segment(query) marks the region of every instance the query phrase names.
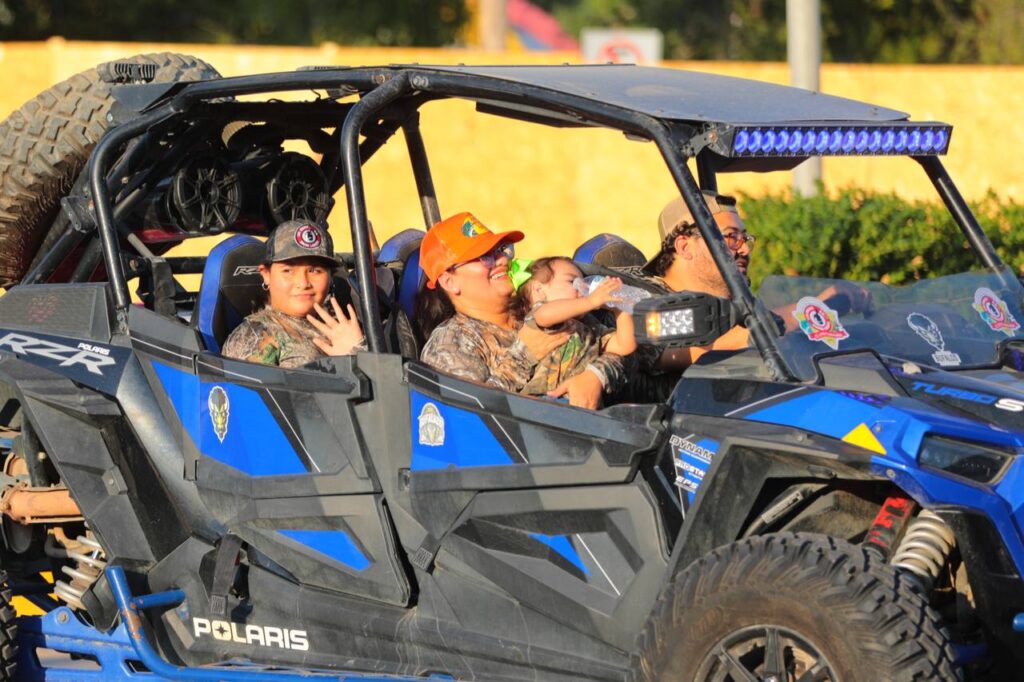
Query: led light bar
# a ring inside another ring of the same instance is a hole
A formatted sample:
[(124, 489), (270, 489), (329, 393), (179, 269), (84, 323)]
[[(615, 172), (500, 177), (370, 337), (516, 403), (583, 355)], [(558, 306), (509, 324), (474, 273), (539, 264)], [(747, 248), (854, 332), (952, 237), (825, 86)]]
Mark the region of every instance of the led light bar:
[(722, 141), (729, 143), (727, 156), (738, 157), (874, 156), (881, 155), (942, 155), (947, 153), (953, 126), (939, 123), (888, 125), (805, 125), (783, 126), (737, 126), (732, 129), (731, 141), (727, 138)]

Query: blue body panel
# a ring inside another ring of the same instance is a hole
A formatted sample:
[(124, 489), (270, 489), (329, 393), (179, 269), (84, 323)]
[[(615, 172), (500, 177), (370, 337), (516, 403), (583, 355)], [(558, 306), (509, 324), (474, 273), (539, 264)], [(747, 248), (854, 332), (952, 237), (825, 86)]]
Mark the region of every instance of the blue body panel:
[(591, 571), (585, 564), (568, 536), (554, 536), (537, 533), (529, 533), (530, 536), (546, 545), (577, 568), (586, 575), (589, 576)]
[(350, 568), (356, 571), (363, 571), (371, 565), (370, 559), (364, 554), (347, 533), (340, 530), (327, 530), (316, 529), (312, 530), (279, 530), (278, 533)]
[(920, 465), (917, 458), (923, 438), (930, 434), (1024, 451), (1024, 435), (978, 421), (951, 415), (909, 398), (896, 398), (875, 403), (854, 398), (841, 392), (814, 388), (802, 393), (792, 399), (743, 414), (745, 419), (795, 427), (842, 440), (863, 424), (886, 452), (872, 456), (872, 472), (880, 477), (888, 478), (925, 507), (955, 506), (976, 510), (991, 519), (1002, 538), (1018, 570), (1024, 575), (1024, 546), (1019, 528), (1024, 527), (1024, 461), (1017, 457), (993, 486), (955, 477)]
[[(154, 360), (153, 367), (182, 424), (199, 451), (204, 455), (251, 476), (269, 476), (307, 474), (307, 469), (258, 392), (251, 389), (226, 383), (201, 382), (198, 376)], [(208, 405), (210, 393), (216, 387), (221, 388), (228, 397), (229, 413), (222, 439), (215, 430)]]
[[(415, 472), (434, 469), (510, 465), (516, 463), (487, 427), (480, 416), (472, 412), (449, 406), (414, 390), (410, 392), (411, 407), (412, 459), (411, 470)], [(433, 418), (435, 414), (440, 417), (441, 430), (437, 438), (424, 430), (424, 420)]]

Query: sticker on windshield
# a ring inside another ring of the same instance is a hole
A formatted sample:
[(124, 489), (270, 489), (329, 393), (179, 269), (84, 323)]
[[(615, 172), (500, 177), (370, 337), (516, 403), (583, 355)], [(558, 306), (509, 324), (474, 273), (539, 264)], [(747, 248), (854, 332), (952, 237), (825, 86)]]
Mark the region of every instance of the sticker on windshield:
[(1005, 302), (990, 289), (985, 287), (981, 287), (975, 291), (973, 307), (987, 326), (994, 331), (998, 331), (1012, 337), (1020, 327), (1020, 323), (1016, 321)]
[(836, 311), (817, 298), (813, 297), (803, 297), (798, 302), (796, 308), (792, 313), (804, 334), (812, 341), (821, 341), (834, 350), (838, 349), (839, 341), (848, 338), (849, 334), (843, 327)]
[(931, 357), (935, 363), (941, 366), (958, 366), (962, 363), (959, 355), (945, 349), (945, 343), (941, 332), (937, 325), (926, 315), (918, 313), (912, 313), (906, 317), (908, 325), (914, 332), (935, 349)]

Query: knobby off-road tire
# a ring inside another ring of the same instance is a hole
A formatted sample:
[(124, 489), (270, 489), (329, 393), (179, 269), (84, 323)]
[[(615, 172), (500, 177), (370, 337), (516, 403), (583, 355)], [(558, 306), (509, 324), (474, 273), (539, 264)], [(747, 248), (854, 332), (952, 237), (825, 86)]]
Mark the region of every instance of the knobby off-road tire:
[[(859, 682), (962, 679), (953, 664), (953, 651), (935, 613), (896, 571), (859, 547), (821, 535), (782, 533), (747, 539), (715, 550), (679, 573), (657, 602), (639, 641), (639, 658), (630, 677), (634, 680), (672, 680), (678, 682), (721, 680), (800, 680)], [(816, 665), (826, 668), (832, 675), (806, 673)]]
[(12, 602), (13, 596), (7, 582), (6, 573), (0, 571), (0, 682), (6, 682), (16, 679), (18, 649), (16, 612)]
[[(85, 164), (92, 149), (108, 127), (107, 114), (113, 101), (109, 85), (100, 79), (96, 68), (78, 74), (46, 90), (13, 113), (0, 126), (0, 287), (7, 287), (21, 280), (38, 252), (50, 245), (43, 242), (60, 206), (60, 200), (71, 188)], [(194, 57), (172, 53), (156, 53), (135, 56), (123, 61), (154, 64), (157, 68), (154, 82), (219, 78), (219, 74), (212, 66)]]

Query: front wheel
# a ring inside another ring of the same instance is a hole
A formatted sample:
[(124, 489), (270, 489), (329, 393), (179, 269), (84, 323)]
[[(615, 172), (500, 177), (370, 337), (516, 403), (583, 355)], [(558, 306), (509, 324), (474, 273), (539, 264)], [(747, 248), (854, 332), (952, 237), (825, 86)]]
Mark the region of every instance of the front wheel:
[(673, 580), (658, 601), (639, 641), (640, 658), (632, 679), (690, 682), (859, 682), (961, 679), (953, 660), (952, 648), (936, 614), (897, 572), (858, 546), (821, 535), (781, 533), (752, 538), (719, 548), (689, 566)]

